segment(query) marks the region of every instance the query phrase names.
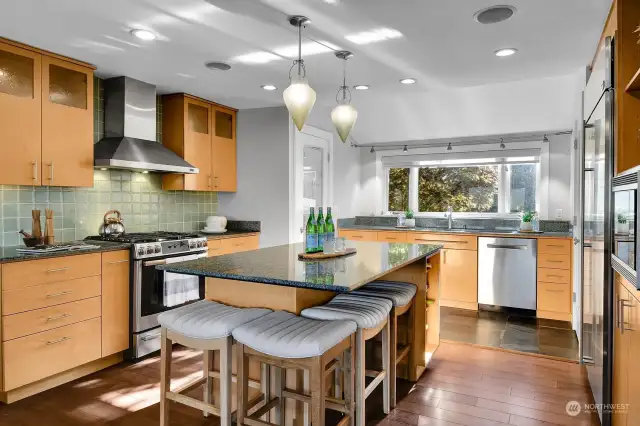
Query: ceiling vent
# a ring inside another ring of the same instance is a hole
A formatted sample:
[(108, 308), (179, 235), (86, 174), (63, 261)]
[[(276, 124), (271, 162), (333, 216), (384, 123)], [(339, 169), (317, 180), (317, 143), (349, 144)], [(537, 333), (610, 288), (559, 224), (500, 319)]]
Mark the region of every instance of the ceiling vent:
[(516, 8), (512, 6), (502, 5), (498, 6), (493, 6), (479, 11), (474, 15), (474, 19), (478, 22), (482, 24), (493, 24), (501, 22), (506, 20), (512, 17), (516, 13)]
[(227, 71), (231, 69), (231, 65), (228, 64), (223, 62), (209, 62), (204, 65), (209, 69), (217, 71)]

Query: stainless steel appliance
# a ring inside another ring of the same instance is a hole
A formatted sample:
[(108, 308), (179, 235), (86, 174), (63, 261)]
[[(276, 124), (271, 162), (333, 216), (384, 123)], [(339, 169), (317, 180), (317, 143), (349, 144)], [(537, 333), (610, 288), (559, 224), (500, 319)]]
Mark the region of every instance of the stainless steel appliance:
[[(582, 235), (577, 238), (582, 241), (582, 289), (581, 360), (586, 366), (589, 382), (596, 404), (611, 404), (612, 359), (611, 355), (613, 334), (612, 325), (613, 314), (612, 255), (612, 188), (614, 113), (613, 62), (614, 42), (612, 38), (607, 38), (604, 49), (600, 50), (583, 95), (584, 130), (582, 135), (583, 147), (583, 174), (580, 184), (582, 195), (582, 215), (578, 229), (582, 229)], [(610, 414), (599, 410), (602, 425), (610, 425)], [(580, 240), (576, 249), (580, 250)]]
[(478, 304), (534, 310), (536, 309), (537, 280), (537, 239), (499, 238), (479, 237), (478, 242)]
[(160, 328), (157, 318), (160, 313), (203, 299), (205, 294), (204, 281), (198, 277), (155, 270), (157, 265), (187, 261), (207, 257), (207, 239), (196, 234), (164, 232), (144, 233), (124, 234), (116, 236), (102, 236), (90, 237), (88, 239), (130, 243), (132, 256), (131, 287), (131, 336), (130, 349), (127, 354), (127, 358), (139, 358), (160, 349)]
[(198, 173), (199, 169), (190, 164), (162, 144), (156, 141), (156, 87), (150, 84), (127, 77), (116, 77), (105, 80), (105, 138), (94, 145), (94, 166), (101, 167), (189, 174)]
[(640, 166), (620, 174), (613, 178), (613, 208), (614, 214), (613, 223), (613, 254), (612, 263), (613, 269), (622, 275), (638, 288), (636, 269), (640, 259), (640, 254), (637, 249), (638, 245), (637, 237), (638, 229), (637, 215), (640, 208), (638, 196), (638, 183), (640, 176)]

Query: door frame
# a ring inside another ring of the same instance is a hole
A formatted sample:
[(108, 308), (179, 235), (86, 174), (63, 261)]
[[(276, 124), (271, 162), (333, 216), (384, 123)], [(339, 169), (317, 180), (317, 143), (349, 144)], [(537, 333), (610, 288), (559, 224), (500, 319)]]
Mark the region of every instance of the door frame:
[(299, 226), (296, 222), (296, 217), (298, 208), (296, 195), (302, 188), (302, 180), (297, 177), (298, 166), (303, 167), (302, 163), (303, 159), (303, 150), (299, 139), (301, 134), (303, 134), (327, 141), (327, 145), (328, 161), (323, 174), (326, 185), (323, 185), (323, 197), (326, 201), (325, 204), (330, 207), (333, 203), (333, 154), (334, 150), (333, 141), (333, 133), (308, 125), (303, 126), (302, 131), (298, 131), (293, 122), (289, 119), (289, 140), (290, 144), (289, 155), (290, 172), (289, 187), (289, 242), (295, 242), (300, 234)]

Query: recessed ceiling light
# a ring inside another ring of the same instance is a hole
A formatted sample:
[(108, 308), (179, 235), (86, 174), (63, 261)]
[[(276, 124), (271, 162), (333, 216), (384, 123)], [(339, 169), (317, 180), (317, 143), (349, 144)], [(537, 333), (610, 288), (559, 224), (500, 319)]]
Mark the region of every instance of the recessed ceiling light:
[(369, 90), (370, 88), (370, 86), (368, 85), (355, 85), (354, 88), (356, 90)]
[(227, 71), (231, 69), (231, 65), (228, 64), (223, 62), (207, 62), (209, 63), (205, 63), (205, 65), (208, 69), (216, 71)]
[(282, 59), (281, 57), (265, 51), (259, 51), (233, 57), (232, 61), (237, 62), (248, 64), (262, 64), (267, 63), (273, 61)]
[(368, 44), (402, 37), (402, 33), (394, 29), (388, 28), (380, 28), (372, 30), (356, 33), (345, 36), (346, 39), (354, 43), (359, 44)]
[(413, 84), (417, 82), (417, 80), (413, 78), (405, 78), (400, 80), (400, 83), (408, 85)]
[(273, 91), (277, 89), (277, 87), (276, 86), (267, 84), (268, 85), (262, 85), (261, 88), (267, 91)]
[(501, 57), (505, 57), (513, 55), (517, 52), (517, 49), (513, 48), (503, 48), (505, 49), (500, 49), (494, 52), (496, 56)]
[[(323, 41), (317, 42), (311, 41), (302, 43), (302, 56), (309, 56), (319, 54), (333, 52), (341, 50), (340, 48), (329, 42)], [(274, 49), (273, 51), (278, 55), (288, 58), (298, 58), (298, 44), (294, 45), (286, 46)]]
[(150, 31), (142, 29), (135, 29), (131, 31), (131, 34), (140, 39), (143, 40), (147, 41), (151, 41), (156, 39), (156, 35)]
[(506, 5), (502, 5), (498, 6), (493, 6), (483, 9), (479, 11), (474, 14), (474, 19), (478, 22), (482, 24), (493, 24), (501, 22), (506, 20), (512, 17), (516, 13), (516, 8), (512, 6)]

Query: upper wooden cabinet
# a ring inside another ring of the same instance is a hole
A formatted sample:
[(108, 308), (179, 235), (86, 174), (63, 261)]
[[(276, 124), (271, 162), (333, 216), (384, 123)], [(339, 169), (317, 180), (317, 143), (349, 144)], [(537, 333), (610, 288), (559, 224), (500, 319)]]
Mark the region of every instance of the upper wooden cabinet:
[(93, 186), (93, 70), (91, 66), (0, 38), (0, 139), (0, 184), (68, 186)]
[(200, 170), (198, 174), (171, 174), (163, 176), (163, 189), (169, 190), (221, 191), (234, 192), (237, 186), (236, 165), (236, 111), (198, 98), (183, 94), (162, 96), (163, 112), (162, 130), (163, 134), (163, 144)]

